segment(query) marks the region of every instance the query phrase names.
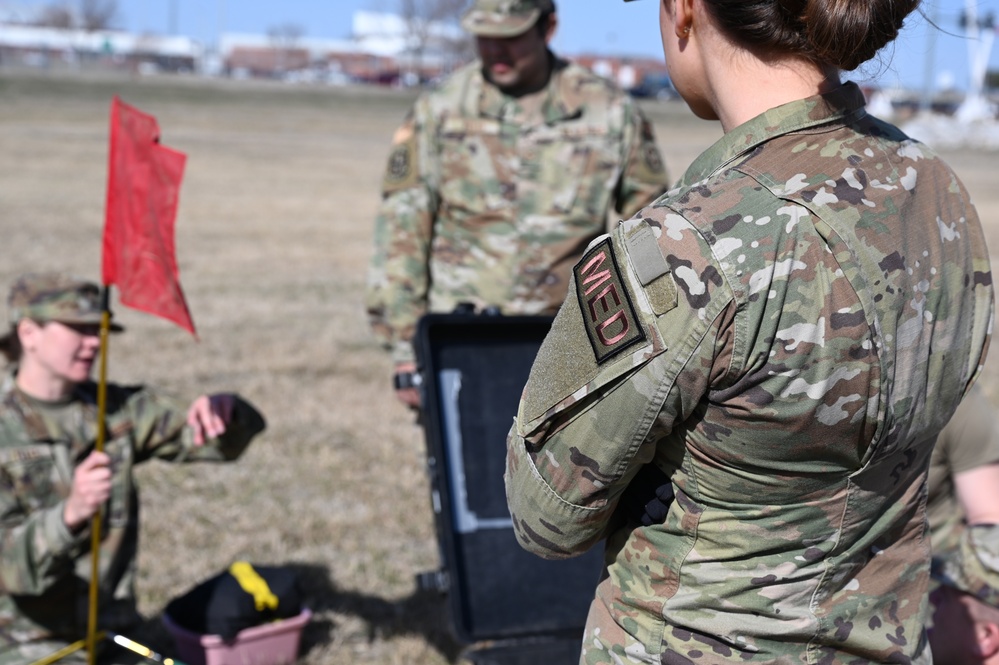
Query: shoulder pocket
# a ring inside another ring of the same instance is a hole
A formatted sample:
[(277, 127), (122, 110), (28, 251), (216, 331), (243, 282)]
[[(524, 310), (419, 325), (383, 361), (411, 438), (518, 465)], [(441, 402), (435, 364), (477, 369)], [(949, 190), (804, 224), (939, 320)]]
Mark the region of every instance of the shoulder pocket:
[(605, 127), (591, 125), (567, 126), (563, 123), (540, 128), (532, 137), (533, 148), (525, 160), (528, 170), (538, 173), (538, 180), (546, 189), (544, 196), (550, 201), (551, 215), (569, 215), (596, 220), (598, 229), (603, 227), (611, 194), (621, 166), (619, 146)]

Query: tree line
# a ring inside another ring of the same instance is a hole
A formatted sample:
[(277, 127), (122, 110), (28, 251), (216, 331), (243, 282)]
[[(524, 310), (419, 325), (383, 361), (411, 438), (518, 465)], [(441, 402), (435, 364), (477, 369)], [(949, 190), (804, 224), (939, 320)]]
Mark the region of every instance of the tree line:
[(105, 30), (113, 27), (118, 17), (118, 8), (116, 0), (80, 0), (73, 2), (62, 0), (44, 5), (38, 15), (32, 23), (37, 26), (64, 29), (81, 29), (89, 31)]

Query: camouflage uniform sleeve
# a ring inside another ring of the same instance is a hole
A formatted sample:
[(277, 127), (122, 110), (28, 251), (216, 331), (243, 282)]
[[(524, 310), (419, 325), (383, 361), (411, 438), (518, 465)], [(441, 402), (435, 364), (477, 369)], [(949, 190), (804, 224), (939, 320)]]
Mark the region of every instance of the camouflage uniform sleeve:
[(657, 144), (652, 125), (635, 102), (629, 98), (626, 103), (626, 112), (627, 122), (624, 132), (625, 160), (621, 178), (616, 191), (615, 210), (625, 218), (631, 217), (666, 191), (668, 187), (668, 175), (664, 160)]
[(49, 507), (28, 512), (18, 499), (14, 480), (5, 471), (0, 473), (0, 592), (9, 594), (40, 595), (71, 573), (77, 556), (83, 551), (85, 543), (89, 541), (89, 531), (85, 530), (77, 535), (72, 534), (63, 521), (64, 499)]
[(968, 527), (963, 532), (959, 548), (942, 556), (935, 555), (933, 561), (933, 575), (937, 582), (948, 585), (972, 596), (993, 608), (999, 607), (999, 525), (991, 524), (981, 524)]
[(432, 169), (428, 168), (430, 140), (427, 134), (431, 125), (426, 99), (421, 99), (394, 136), (392, 148), (382, 185), (382, 200), (374, 229), (374, 251), (369, 268), (366, 308), (373, 331), (392, 355), (396, 363), (414, 361), (414, 354), (411, 341), (417, 320), (426, 312), (430, 284), (429, 265), (433, 227), (437, 206), (437, 191), (432, 182)]
[(128, 395), (122, 413), (131, 419), (137, 462), (155, 458), (176, 462), (199, 461), (230, 461), (240, 456), (252, 439), (265, 428), (264, 419), (254, 406), (237, 396), (231, 420), (222, 436), (208, 440), (202, 445), (195, 445), (192, 430), (186, 423), (188, 405), (148, 388), (143, 388)]
[[(536, 359), (508, 440), (506, 493), (518, 540), (525, 549), (546, 558), (564, 558), (582, 553), (607, 534), (619, 498), (642, 466), (652, 460), (658, 444), (651, 427), (667, 432), (690, 415), (712, 382), (721, 380), (728, 370), (734, 300), (727, 286), (712, 284), (697, 308), (678, 296), (676, 283), (655, 242), (635, 242), (635, 234), (652, 236), (651, 228), (640, 219), (622, 224), (613, 235), (595, 242), (574, 269), (574, 285)], [(696, 251), (710, 258), (710, 249), (690, 236), (685, 239)]]

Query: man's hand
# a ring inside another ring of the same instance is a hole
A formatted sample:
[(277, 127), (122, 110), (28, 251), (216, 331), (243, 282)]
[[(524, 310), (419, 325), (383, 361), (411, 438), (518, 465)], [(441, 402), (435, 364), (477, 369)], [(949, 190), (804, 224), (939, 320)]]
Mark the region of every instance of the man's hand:
[(235, 397), (231, 394), (217, 394), (213, 395), (203, 395), (194, 400), (189, 409), (187, 417), (187, 424), (193, 429), (193, 438), (195, 445), (202, 445), (209, 439), (220, 436), (225, 433), (227, 426), (231, 419), (235, 403)]
[[(421, 405), (421, 401), (420, 392), (418, 387), (408, 387), (406, 388), (396, 389), (396, 397), (404, 404), (414, 409), (419, 409)], [(400, 363), (395, 366), (395, 374), (414, 374), (417, 370), (415, 363)]]
[(63, 511), (63, 521), (71, 531), (78, 531), (99, 511), (101, 506), (110, 498), (112, 483), (112, 475), (110, 467), (110, 458), (106, 453), (93, 451), (74, 469), (72, 486)]
[(670, 478), (653, 463), (649, 463), (642, 466), (619, 500), (618, 507), (629, 521), (645, 526), (664, 523), (670, 506), (674, 500), (674, 492)]

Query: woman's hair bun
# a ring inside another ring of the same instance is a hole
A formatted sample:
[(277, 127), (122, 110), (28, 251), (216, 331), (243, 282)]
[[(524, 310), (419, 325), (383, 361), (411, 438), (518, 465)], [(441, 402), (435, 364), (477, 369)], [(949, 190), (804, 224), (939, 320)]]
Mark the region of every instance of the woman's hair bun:
[(852, 70), (874, 57), (877, 52), (896, 38), (906, 19), (919, 5), (919, 0), (704, 0), (716, 20), (732, 38), (748, 47), (767, 51), (801, 55), (817, 62), (833, 65), (844, 70)]

